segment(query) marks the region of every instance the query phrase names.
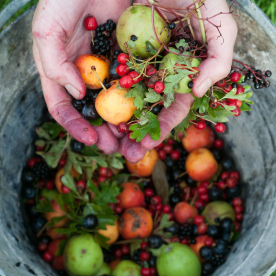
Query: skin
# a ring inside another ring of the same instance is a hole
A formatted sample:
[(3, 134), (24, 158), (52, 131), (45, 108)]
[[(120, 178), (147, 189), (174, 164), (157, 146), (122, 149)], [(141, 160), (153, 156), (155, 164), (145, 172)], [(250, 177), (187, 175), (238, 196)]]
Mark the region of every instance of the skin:
[[(95, 15), (99, 24), (103, 24), (106, 20), (111, 19), (117, 22), (121, 13), (129, 6), (130, 1), (120, 0), (112, 1), (104, 0), (62, 0), (58, 1), (52, 0), (40, 0), (33, 19), (33, 35), (34, 39), (33, 48), (34, 57), (41, 80), (44, 96), (49, 111), (56, 121), (64, 127), (74, 138), (87, 145), (95, 144), (107, 154), (111, 154), (117, 150), (131, 162), (135, 163), (142, 159), (147, 150), (151, 149), (161, 143), (173, 128), (185, 118), (193, 102), (193, 96), (185, 94), (176, 94), (176, 102), (167, 109), (163, 108), (159, 116), (161, 128), (161, 139), (153, 142), (148, 134), (140, 143), (130, 142), (127, 137), (117, 131), (115, 125), (105, 124), (99, 127), (92, 127), (71, 104), (71, 98), (66, 92), (64, 85), (71, 95), (77, 99), (82, 99), (85, 95), (85, 85), (77, 69), (73, 63), (79, 55), (90, 53), (90, 33), (84, 30), (82, 23), (87, 14)], [(208, 23), (204, 21), (208, 45), (208, 57), (199, 67), (201, 73), (194, 83), (193, 92), (195, 96), (202, 97), (211, 85), (223, 78), (229, 73), (233, 54), (233, 48), (237, 33), (237, 27), (232, 15), (221, 15), (212, 19), (212, 23), (223, 26), (220, 29), (225, 40), (222, 45), (222, 38), (217, 39), (218, 35), (217, 29)], [(229, 10), (225, 0), (212, 1), (212, 0), (205, 1), (206, 8), (201, 8), (203, 18), (222, 12), (228, 12)], [(192, 0), (160, 0), (161, 4), (173, 7), (187, 6)], [(197, 38), (200, 39), (200, 33), (198, 21), (193, 19), (192, 23)], [(136, 1), (145, 4), (146, 0)]]

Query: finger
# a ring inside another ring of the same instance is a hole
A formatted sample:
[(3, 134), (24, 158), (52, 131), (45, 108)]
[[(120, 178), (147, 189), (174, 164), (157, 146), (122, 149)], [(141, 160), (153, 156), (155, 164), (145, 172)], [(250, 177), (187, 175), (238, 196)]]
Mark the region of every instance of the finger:
[(79, 141), (87, 145), (93, 145), (98, 142), (98, 137), (97, 133), (93, 128), (89, 122), (82, 118), (80, 114), (72, 105), (72, 100), (71, 96), (67, 94), (65, 90), (62, 86), (55, 82), (50, 80), (42, 75), (41, 78), (41, 82), (44, 95), (47, 106), (50, 113), (57, 122), (67, 130), (69, 134)]
[(38, 51), (38, 54), (42, 67), (44, 74), (47, 78), (56, 82), (65, 87), (72, 96), (77, 99), (81, 99), (85, 96), (86, 90), (85, 84), (77, 67), (70, 61), (68, 61), (68, 55), (65, 49), (65, 43), (62, 41), (61, 34), (48, 35), (47, 28), (44, 30), (38, 29), (40, 30), (33, 29), (34, 44), (36, 45), (36, 51)]
[(194, 100), (193, 96), (190, 94), (176, 94), (176, 102), (171, 104), (171, 106), (167, 108), (163, 108), (160, 113), (158, 117), (159, 123), (160, 121), (161, 133), (161, 137), (158, 141), (153, 141), (149, 135), (147, 134), (145, 138), (141, 141), (141, 144), (143, 148), (149, 150), (157, 146), (168, 136), (172, 129), (180, 123), (187, 115), (189, 111)]
[(145, 155), (147, 151), (141, 147), (141, 143), (138, 143), (129, 141), (128, 137), (126, 136), (119, 141), (119, 145), (118, 152), (125, 157), (128, 161), (132, 163), (136, 163), (142, 159)]
[(115, 136), (116, 138), (120, 139), (124, 137), (125, 135), (125, 133), (122, 133), (117, 130), (117, 126), (110, 123), (107, 123), (108, 126), (111, 131)]
[[(206, 93), (208, 89), (218, 81), (224, 78), (230, 73), (233, 56), (233, 51), (236, 38), (237, 34), (237, 27), (232, 15), (226, 14), (215, 17), (211, 19), (212, 23), (218, 26), (221, 24), (221, 26), (219, 29), (223, 37), (219, 37), (218, 29), (211, 24), (205, 21), (206, 33), (207, 40), (208, 46), (208, 58), (202, 62), (199, 68), (201, 72), (198, 78), (194, 82), (193, 91), (194, 95), (198, 97), (202, 97)], [(229, 12), (228, 4), (223, 2), (219, 7), (219, 11), (225, 12)]]
[(109, 128), (106, 124), (104, 124), (100, 126), (94, 126), (94, 128), (96, 131), (98, 135), (98, 140), (96, 144), (97, 145), (99, 149), (103, 150), (105, 154), (112, 154), (116, 152), (119, 146), (119, 142), (118, 141)]

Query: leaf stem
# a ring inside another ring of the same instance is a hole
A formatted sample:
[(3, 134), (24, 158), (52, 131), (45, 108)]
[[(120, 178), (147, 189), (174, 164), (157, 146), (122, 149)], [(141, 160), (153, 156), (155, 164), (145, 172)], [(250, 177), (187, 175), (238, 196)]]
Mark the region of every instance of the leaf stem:
[(206, 41), (207, 43), (206, 38), (205, 29), (203, 20), (201, 20), (202, 17), (200, 9), (198, 2), (195, 1), (197, 0), (192, 0), (195, 2), (194, 6), (195, 4), (196, 11), (198, 15), (200, 27), (203, 41), (203, 45), (206, 45)]

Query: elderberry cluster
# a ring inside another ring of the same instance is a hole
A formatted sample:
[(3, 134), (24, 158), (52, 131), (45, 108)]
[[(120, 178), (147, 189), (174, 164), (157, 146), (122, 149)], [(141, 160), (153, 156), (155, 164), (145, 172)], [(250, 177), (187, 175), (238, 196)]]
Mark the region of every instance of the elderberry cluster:
[(108, 51), (109, 52), (114, 43), (114, 41), (112, 37), (112, 33), (116, 28), (116, 24), (112, 21), (114, 20), (109, 19), (105, 24), (101, 25), (100, 25), (95, 29), (96, 33), (95, 37), (93, 41), (91, 41), (91, 49), (93, 53), (101, 55), (105, 55)]
[(253, 71), (248, 71), (245, 76), (245, 80), (252, 80), (254, 83), (254, 88), (256, 89), (269, 88), (270, 86), (270, 82), (266, 79), (272, 76), (272, 72), (269, 70), (262, 72), (261, 70), (257, 70), (253, 72), (255, 73), (251, 72)]

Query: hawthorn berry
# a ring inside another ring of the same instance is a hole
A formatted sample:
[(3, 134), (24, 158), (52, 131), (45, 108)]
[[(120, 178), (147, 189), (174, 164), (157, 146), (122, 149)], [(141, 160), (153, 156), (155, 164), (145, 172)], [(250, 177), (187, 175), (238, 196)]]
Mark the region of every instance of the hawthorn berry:
[(43, 258), (46, 262), (48, 262), (52, 261), (53, 257), (53, 256), (49, 251), (46, 251), (45, 253), (44, 251)]
[(112, 177), (113, 173), (111, 169), (109, 168), (107, 169), (107, 173), (106, 177), (108, 178)]
[(124, 133), (128, 130), (128, 126), (127, 123), (123, 122), (122, 122), (118, 124), (117, 127), (118, 132), (123, 133)]
[(222, 88), (223, 87), (227, 84), (226, 83), (225, 79), (223, 79), (219, 81), (216, 83), (217, 86)]
[(173, 239), (172, 237), (170, 242), (173, 243), (180, 243), (180, 239), (177, 237), (173, 237)]
[(144, 276), (151, 276), (150, 273), (150, 269), (148, 268), (142, 268), (141, 271), (141, 275)]
[(222, 172), (221, 176), (219, 177), (223, 180), (224, 180), (229, 177), (229, 173), (227, 172)]
[(236, 206), (242, 205), (242, 201), (241, 198), (234, 198), (233, 201), (233, 205)]
[(241, 227), (241, 223), (236, 221), (234, 222), (235, 228), (235, 232), (236, 232), (240, 231)]
[(166, 144), (163, 146), (163, 150), (168, 154), (170, 154), (171, 153), (173, 149), (172, 145), (168, 144)]
[(168, 205), (164, 205), (162, 209), (163, 213), (170, 213), (171, 209), (171, 206), (167, 204)]
[(242, 105), (242, 101), (238, 100), (237, 100), (236, 104), (238, 108), (239, 106), (239, 109)]
[(150, 254), (147, 252), (145, 251), (141, 253), (140, 256), (140, 260), (143, 261), (148, 261), (150, 258)]
[(48, 190), (53, 190), (55, 186), (54, 182), (49, 180), (49, 181), (46, 182), (45, 188)]
[(129, 55), (128, 55), (125, 53), (120, 53), (117, 58), (118, 62), (121, 64), (127, 64), (127, 63), (129, 60)]
[(214, 147), (219, 149), (223, 148), (224, 142), (222, 139), (215, 139), (214, 143)]
[(77, 188), (80, 190), (84, 190), (86, 187), (86, 182), (83, 180), (79, 180), (77, 183)]
[(218, 188), (222, 190), (226, 188), (226, 183), (222, 181), (221, 181), (217, 183)]
[(133, 79), (128, 75), (124, 76), (119, 80), (119, 82), (121, 86), (121, 87), (126, 88), (126, 89), (131, 87), (134, 83)]
[(142, 242), (140, 246), (142, 250), (146, 250), (148, 246), (147, 242)]
[(153, 196), (151, 199), (151, 204), (155, 205), (155, 206), (160, 203), (162, 202), (162, 200), (160, 196), (156, 195), (157, 196)]
[(212, 246), (214, 242), (213, 238), (209, 237), (205, 240), (205, 245), (208, 246)]
[(126, 76), (130, 71), (129, 67), (125, 64), (120, 64), (116, 69), (116, 73), (121, 77)]
[(131, 134), (134, 132), (128, 132), (127, 136), (128, 136), (129, 141), (134, 142), (136, 142), (136, 139), (131, 138)]
[(200, 215), (197, 215), (194, 219), (194, 223), (195, 225), (199, 225), (204, 222), (204, 217)]
[(236, 178), (228, 178), (226, 179), (226, 183), (228, 187), (228, 188), (232, 188), (236, 187), (238, 183)]
[(217, 123), (214, 128), (215, 128), (216, 131), (220, 133), (223, 133), (224, 132), (226, 128), (224, 124), (222, 123)]
[(232, 86), (229, 84), (227, 82), (223, 88), (225, 92), (230, 92), (232, 90)]
[(115, 251), (115, 257), (117, 258), (121, 258), (123, 254), (121, 250), (122, 249), (117, 248)]
[(210, 100), (210, 104), (209, 102), (210, 107), (214, 109), (218, 107), (220, 105), (218, 104), (220, 103), (216, 102)]
[(172, 150), (170, 154), (170, 157), (175, 160), (178, 160), (180, 157), (180, 152), (177, 150)]
[(148, 188), (146, 189), (145, 189), (144, 193), (146, 197), (152, 197), (154, 195), (154, 191), (152, 189)]
[(122, 207), (120, 206), (116, 206), (115, 208), (115, 212), (119, 214), (123, 211)]
[(236, 95), (243, 94), (244, 94), (245, 90), (240, 84), (237, 88), (237, 90)]
[(33, 157), (34, 158), (30, 158), (28, 161), (28, 166), (31, 168), (33, 168), (35, 164), (37, 161), (37, 159)]
[(160, 160), (165, 160), (166, 156), (166, 152), (162, 149), (158, 151), (158, 153)]
[(150, 67), (150, 68), (146, 70), (146, 74), (147, 76), (151, 76), (155, 74), (157, 71), (154, 67)]
[(203, 121), (201, 121), (197, 123), (196, 122), (195, 127), (200, 130), (201, 130), (205, 129), (206, 125), (207, 124)]
[(65, 166), (67, 161), (66, 160), (66, 159), (61, 158), (58, 163), (58, 164), (60, 167), (64, 167)]
[(199, 194), (199, 199), (203, 201), (208, 201), (209, 199), (209, 198), (208, 194)]
[(135, 71), (131, 71), (128, 75), (133, 79), (133, 83), (135, 84), (140, 83), (138, 82), (142, 79), (139, 77), (139, 73)]
[(197, 228), (197, 231), (199, 235), (202, 235), (206, 233), (208, 229), (208, 227), (206, 223), (203, 222), (199, 224)]
[(98, 25), (97, 22), (96, 18), (92, 16), (89, 16), (85, 18), (84, 23), (84, 27), (87, 31), (91, 31), (96, 29)]
[(63, 194), (67, 194), (70, 193), (71, 190), (66, 186), (64, 185), (63, 184), (61, 189)]
[(204, 181), (200, 183), (200, 186), (206, 186), (204, 187), (208, 188), (210, 184), (208, 181)]
[(204, 202), (201, 200), (196, 200), (195, 205), (194, 205), (196, 209), (198, 209), (205, 206)]
[(150, 272), (150, 276), (156, 276), (157, 272), (156, 268), (152, 267), (149, 268)]
[(107, 177), (103, 176), (99, 176), (97, 180), (98, 183), (101, 183), (106, 181), (107, 179)]
[(237, 72), (233, 72), (230, 76), (231, 81), (235, 83), (239, 81), (241, 77), (241, 74)]
[(197, 189), (199, 194), (206, 194), (208, 190), (207, 187), (202, 185), (203, 186), (199, 186)]
[(243, 207), (240, 205), (238, 205), (234, 207), (235, 212), (238, 213), (242, 213), (243, 211)]
[(122, 245), (121, 250), (121, 251), (123, 255), (126, 255), (130, 253), (130, 249), (129, 245), (126, 244)]
[(234, 116), (237, 117), (241, 115), (241, 109), (238, 107), (236, 107), (233, 111), (232, 109), (232, 113), (234, 113)]
[(185, 238), (181, 240), (180, 243), (185, 245), (189, 245), (189, 241), (188, 238)]
[(157, 81), (154, 85), (154, 91), (159, 94), (163, 92), (165, 88), (165, 86), (163, 82), (159, 81)]
[(242, 221), (243, 219), (243, 214), (241, 213), (236, 213), (236, 217), (235, 215), (237, 221)]
[(155, 147), (156, 150), (157, 148), (157, 150), (162, 148), (164, 144), (162, 141), (158, 146)]

